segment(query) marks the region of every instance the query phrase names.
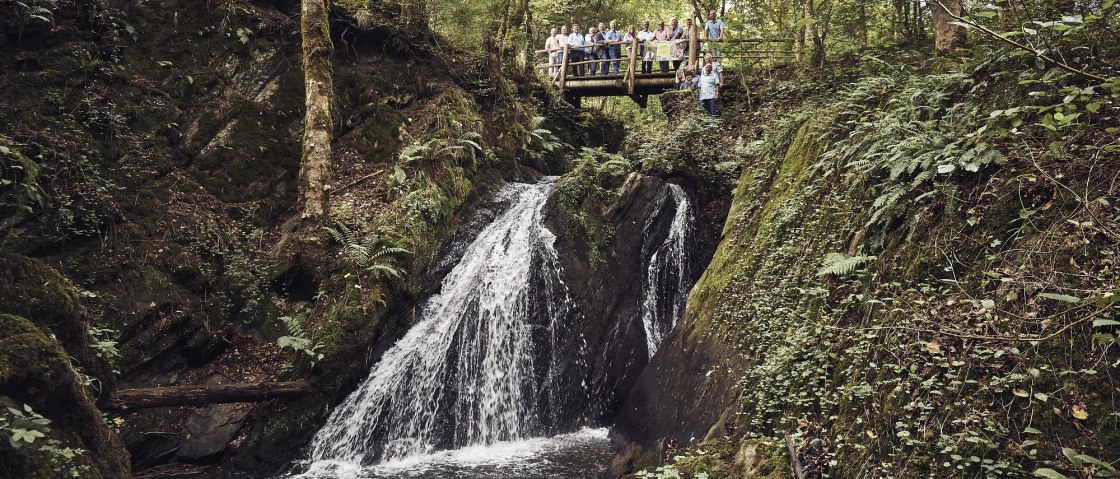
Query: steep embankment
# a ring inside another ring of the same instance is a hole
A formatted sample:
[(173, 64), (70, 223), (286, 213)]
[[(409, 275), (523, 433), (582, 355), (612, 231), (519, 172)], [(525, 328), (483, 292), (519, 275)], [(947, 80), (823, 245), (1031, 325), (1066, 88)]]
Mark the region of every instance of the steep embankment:
[[(1075, 476), (1108, 469), (1117, 456), (1119, 357), (1114, 343), (1117, 253), (1117, 100), (1101, 87), (1064, 96), (1074, 79), (1015, 82), (988, 77), (988, 66), (971, 73), (873, 75), (812, 86), (783, 83), (764, 91), (770, 101), (757, 111), (733, 104), (722, 123), (741, 139), (743, 169), (717, 252), (692, 293), (683, 320), (629, 395), (615, 432), (646, 447), (646, 462), (674, 453), (676, 443), (706, 444), (676, 466), (684, 472), (706, 470), (715, 477), (791, 477), (782, 436), (789, 433), (798, 450), (797, 459), (810, 475), (825, 471), (832, 477), (944, 477), (955, 476), (1022, 477), (1044, 467)], [(1072, 103), (1084, 113), (1077, 122), (1062, 124), (1051, 114)], [(765, 134), (755, 141), (752, 127), (765, 120)], [(628, 458), (641, 464), (641, 453), (629, 449)], [(626, 461), (617, 461), (615, 473), (626, 469)]]

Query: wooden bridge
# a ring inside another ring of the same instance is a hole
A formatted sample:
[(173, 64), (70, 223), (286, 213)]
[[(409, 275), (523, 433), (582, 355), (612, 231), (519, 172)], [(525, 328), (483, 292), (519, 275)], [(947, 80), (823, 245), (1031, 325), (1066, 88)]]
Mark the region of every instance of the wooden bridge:
[[(573, 47), (568, 45), (555, 49), (538, 50), (537, 54), (544, 54), (546, 61), (535, 66), (545, 82), (560, 90), (568, 102), (579, 108), (582, 97), (628, 96), (640, 106), (645, 107), (649, 96), (677, 89), (676, 71), (661, 73), (658, 62), (682, 62), (681, 68), (692, 68), (698, 65), (703, 44), (719, 45), (719, 58), (725, 70), (729, 67), (747, 67), (759, 60), (783, 60), (793, 58), (792, 39), (746, 38), (715, 40), (699, 37), (699, 29), (694, 26), (687, 30), (688, 58), (657, 58), (652, 61), (656, 73), (640, 73), (642, 59), (638, 58), (640, 43), (636, 38), (626, 41), (601, 43), (574, 47), (576, 49), (598, 47), (605, 45), (626, 45), (624, 58), (587, 60), (575, 62), (569, 60)], [(587, 71), (592, 64), (613, 66), (615, 62), (620, 62), (619, 74), (575, 75), (574, 71), (582, 67)], [(561, 62), (554, 64), (548, 61), (553, 52), (562, 53)], [(648, 41), (645, 48), (656, 48), (655, 44), (669, 42), (661, 41)], [(763, 48), (774, 44), (786, 44), (786, 49)]]

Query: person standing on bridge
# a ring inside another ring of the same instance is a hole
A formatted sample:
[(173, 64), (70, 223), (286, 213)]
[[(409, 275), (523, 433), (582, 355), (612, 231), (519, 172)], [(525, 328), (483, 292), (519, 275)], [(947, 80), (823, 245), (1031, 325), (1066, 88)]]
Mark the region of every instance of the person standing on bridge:
[(548, 37), (545, 43), (545, 49), (548, 53), (549, 73), (550, 78), (555, 78), (558, 72), (556, 67), (560, 53), (557, 49), (560, 48), (557, 37), (558, 37), (558, 28), (552, 28)]
[(717, 18), (717, 13), (714, 9), (709, 12), (709, 19), (705, 24), (705, 34), (708, 41), (709, 52), (717, 58), (717, 63), (720, 58), (720, 48), (710, 42), (722, 42), (724, 39), (725, 26), (723, 20)]
[(563, 68), (562, 66), (564, 62), (564, 49), (568, 43), (569, 33), (567, 25), (562, 25), (560, 32), (557, 36), (556, 39), (557, 48), (559, 49), (557, 57), (557, 63), (559, 67), (557, 71), (557, 77), (559, 74), (559, 68)]
[(649, 20), (642, 21), (642, 30), (638, 32), (637, 37), (640, 46), (639, 55), (642, 63), (641, 74), (648, 74), (652, 73), (652, 61), (655, 53), (655, 49), (651, 47), (654, 35), (649, 29)]
[(585, 50), (585, 61), (593, 61), (589, 65), (589, 75), (594, 76), (598, 74), (599, 62), (595, 61), (599, 59), (599, 43), (601, 40), (601, 36), (598, 29), (594, 26), (590, 26), (588, 32), (585, 36), (586, 45), (590, 45)]
[(685, 66), (691, 69), (695, 69), (698, 66), (691, 64), (691, 59), (690, 52), (692, 38), (696, 35), (694, 22), (692, 18), (686, 18), (684, 29), (684, 37), (686, 41), (683, 42), (683, 50), (682, 59), (688, 59), (690, 63)]
[(709, 63), (704, 65), (703, 72), (699, 77), (700, 102), (703, 107), (710, 115), (714, 116), (718, 115), (716, 108), (716, 100), (718, 99), (720, 90), (720, 80), (718, 74), (715, 73), (713, 65)]
[[(604, 39), (607, 43), (606, 50), (606, 59), (614, 61), (609, 62), (613, 68), (613, 75), (619, 75), (619, 60), (621, 57), (621, 45), (618, 43), (622, 40), (621, 33), (617, 30), (616, 21), (612, 20), (609, 23), (609, 29), (603, 35)], [(605, 75), (607, 72), (608, 62), (603, 62), (602, 69)]]
[[(670, 31), (665, 28), (666, 25), (664, 21), (658, 23), (658, 28), (654, 33), (654, 39), (659, 42), (669, 42), (671, 34)], [(669, 60), (662, 60), (659, 54), (659, 59), (660, 73), (669, 73)], [(655, 46), (654, 48), (656, 54), (659, 49)]]
[[(584, 46), (586, 43), (586, 38), (581, 32), (578, 24), (572, 24), (572, 32), (568, 37), (569, 54), (570, 58), (569, 63), (577, 63), (584, 61)], [(583, 64), (572, 65), (572, 72), (574, 76), (583, 76), (585, 71)]]
[(671, 25), (669, 30), (670, 38), (672, 45), (671, 49), (673, 60), (672, 68), (674, 72), (679, 71), (682, 60), (682, 45), (685, 41), (685, 30), (679, 26), (679, 22), (677, 18), (673, 18), (671, 21)]

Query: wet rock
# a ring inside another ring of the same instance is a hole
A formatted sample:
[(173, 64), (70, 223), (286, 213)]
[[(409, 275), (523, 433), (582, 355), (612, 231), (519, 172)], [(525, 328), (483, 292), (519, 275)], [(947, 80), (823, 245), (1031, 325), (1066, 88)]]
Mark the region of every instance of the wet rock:
[[(215, 404), (205, 407), (196, 409), (185, 421), (185, 437), (182, 438), (177, 455), (181, 460), (190, 461), (196, 461), (216, 455), (225, 451), (242, 427), (251, 409), (251, 405), (239, 403)], [(210, 379), (206, 384), (221, 384), (226, 381), (222, 376), (216, 376)]]

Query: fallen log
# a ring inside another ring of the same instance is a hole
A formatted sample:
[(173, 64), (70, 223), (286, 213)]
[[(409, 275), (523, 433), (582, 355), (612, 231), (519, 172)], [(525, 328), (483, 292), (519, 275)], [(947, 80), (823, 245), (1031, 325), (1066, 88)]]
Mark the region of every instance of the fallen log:
[(157, 387), (125, 389), (115, 391), (103, 409), (114, 411), (124, 411), (147, 408), (189, 406), (201, 406), (220, 403), (253, 402), (282, 398), (287, 399), (302, 397), (312, 392), (313, 388), (305, 381), (246, 383), (215, 385)]

